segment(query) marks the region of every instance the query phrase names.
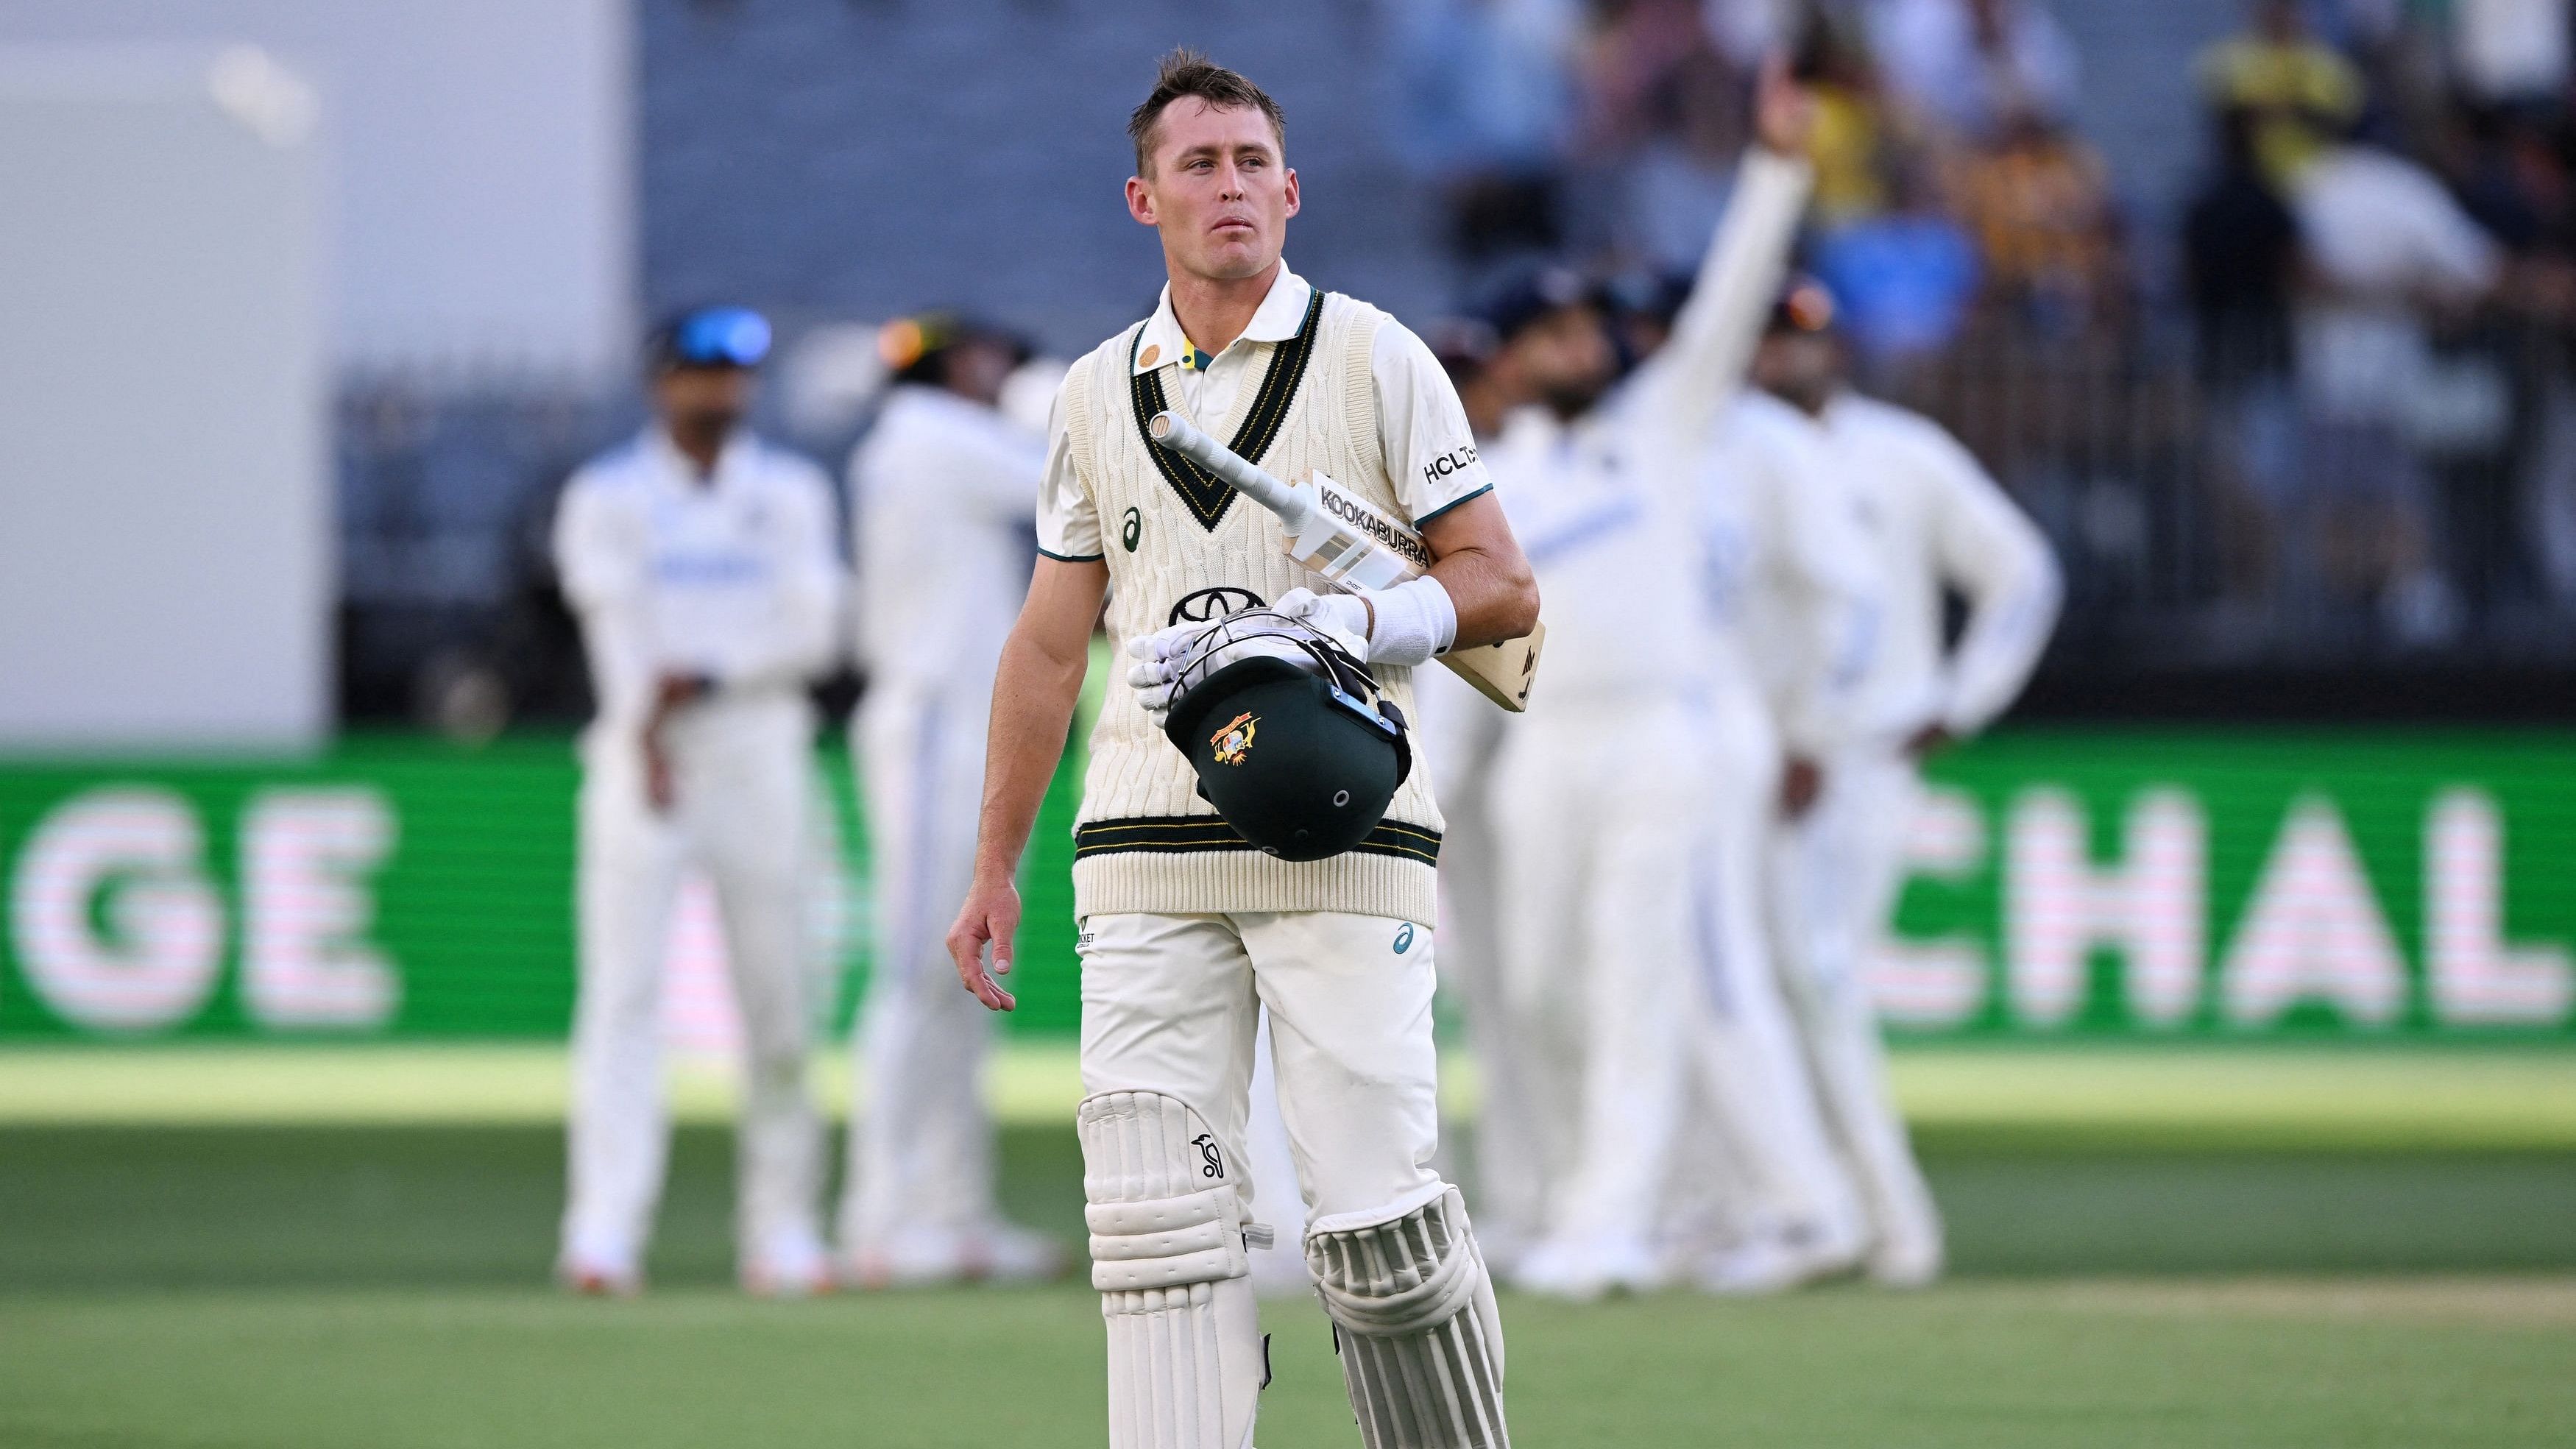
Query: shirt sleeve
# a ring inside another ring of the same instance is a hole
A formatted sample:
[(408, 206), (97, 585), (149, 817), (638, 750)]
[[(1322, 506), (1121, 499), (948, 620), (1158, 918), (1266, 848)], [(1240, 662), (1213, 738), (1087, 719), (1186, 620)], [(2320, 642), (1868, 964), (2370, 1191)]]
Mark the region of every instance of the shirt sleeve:
[(605, 489), (586, 471), (576, 475), (561, 496), (551, 541), (558, 578), (565, 596), (579, 622), (600, 718), (608, 720), (641, 720), (653, 688), (656, 659), (641, 541)]
[(1933, 548), (1941, 576), (1963, 592), (1968, 606), (1966, 625), (1948, 661), (1939, 721), (1955, 735), (1971, 735), (1987, 725), (2022, 691), (2053, 630), (2062, 597), (2061, 575), (2047, 540), (1961, 444), (1927, 426), (1915, 442), (1915, 467), (1920, 485), (1927, 489)]
[(1754, 145), (1745, 152), (1732, 193), (1667, 343), (1638, 373), (1638, 408), (1648, 426), (1663, 429), (1677, 447), (1699, 446), (1729, 400), (1740, 388), (1786, 273), (1814, 176), (1809, 164)]
[(1491, 485), (1463, 407), (1444, 369), (1426, 345), (1408, 329), (1391, 319), (1380, 325), (1372, 345), (1371, 368), (1382, 456), (1402, 507), (1418, 528), (1457, 504), (1490, 490)]
[(1081, 477), (1071, 448), (1067, 415), (1067, 393), (1085, 363), (1080, 363), (1059, 388), (1050, 412), (1045, 460), (1036, 507), (1036, 528), (1039, 552), (1048, 557), (1067, 562), (1097, 561), (1104, 556), (1099, 515), (1088, 481)]

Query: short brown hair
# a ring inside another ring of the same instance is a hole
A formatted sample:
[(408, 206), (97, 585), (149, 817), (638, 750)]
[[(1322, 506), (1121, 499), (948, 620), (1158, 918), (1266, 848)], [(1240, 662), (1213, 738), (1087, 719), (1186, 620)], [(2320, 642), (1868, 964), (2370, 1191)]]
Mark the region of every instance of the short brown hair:
[(1203, 54), (1184, 47), (1175, 49), (1159, 59), (1156, 86), (1131, 115), (1126, 129), (1135, 149), (1138, 176), (1148, 174), (1151, 147), (1162, 113), (1174, 102), (1187, 96), (1199, 99), (1212, 109), (1257, 109), (1268, 119), (1284, 150), (1284, 115), (1275, 101), (1257, 85), (1238, 72), (1216, 65)]

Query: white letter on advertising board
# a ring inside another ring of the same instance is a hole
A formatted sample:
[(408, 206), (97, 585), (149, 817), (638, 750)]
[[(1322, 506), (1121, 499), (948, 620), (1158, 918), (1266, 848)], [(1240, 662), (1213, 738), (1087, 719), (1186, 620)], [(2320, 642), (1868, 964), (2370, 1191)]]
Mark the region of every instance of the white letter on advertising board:
[[(1928, 940), (1898, 937), (1890, 927), (1875, 935), (1869, 964), (1870, 995), (1882, 1020), (1918, 1028), (1955, 1027), (1972, 1018), (1985, 1003), (1990, 981), (1984, 946), (1975, 936), (1965, 934)], [(1907, 824), (1900, 879), (1919, 876), (1954, 884), (1973, 879), (1987, 863), (1989, 845), (1985, 821), (1976, 798), (1962, 790), (1930, 785), (1921, 792)]]
[(2373, 1026), (2393, 1023), (2404, 1005), (2406, 984), (2402, 959), (2339, 812), (2325, 796), (2310, 793), (2295, 800), (2252, 894), (2221, 969), (2224, 1006), (2228, 1023), (2249, 1028), (2271, 1024), (2302, 1000), (2331, 1003), (2349, 1022)]
[(2054, 1026), (2066, 1023), (2081, 1004), (2090, 954), (2105, 947), (2120, 953), (2128, 1008), (2143, 1025), (2173, 1025), (2187, 1020), (2198, 1005), (2205, 957), (2206, 824), (2196, 799), (2180, 789), (2163, 787), (2146, 790), (2132, 802), (2123, 825), (2123, 863), (2099, 869), (2091, 862), (2088, 820), (2081, 800), (2065, 789), (2031, 789), (2016, 799), (2008, 826), (2005, 919), (2010, 995), (2017, 1018), (2029, 1025)]
[(2503, 939), (2503, 825), (2494, 800), (2483, 790), (2461, 787), (2442, 791), (2429, 809), (2425, 827), (2425, 903), (2427, 970), (2432, 1007), (2444, 1024), (2554, 1026), (2563, 1022), (2576, 995), (2576, 977), (2565, 948), (2554, 944), (2510, 945)]
[(203, 831), (189, 802), (170, 791), (133, 787), (104, 787), (65, 801), (42, 820), (24, 849), (12, 884), (11, 917), (16, 955), (36, 995), (69, 1024), (100, 1031), (143, 1031), (173, 1026), (196, 1014), (210, 995), (219, 977), (224, 930), (221, 900), (203, 873)]
[(271, 1028), (370, 1028), (388, 1024), (398, 1004), (400, 983), (395, 967), (364, 938), (373, 920), (374, 900), (366, 876), (389, 856), (396, 835), (393, 815), (377, 792), (362, 788), (272, 790), (257, 797), (245, 813), (241, 837), (246, 900), (245, 997), (252, 1018)]

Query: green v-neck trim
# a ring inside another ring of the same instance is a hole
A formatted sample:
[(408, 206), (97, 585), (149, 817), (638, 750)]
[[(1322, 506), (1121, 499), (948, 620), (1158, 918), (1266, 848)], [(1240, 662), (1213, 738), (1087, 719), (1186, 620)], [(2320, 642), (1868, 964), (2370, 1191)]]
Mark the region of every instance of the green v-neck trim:
[[(1170, 406), (1157, 370), (1135, 371), (1136, 351), (1146, 327), (1140, 325), (1130, 344), (1131, 400), (1137, 426), (1148, 456), (1205, 531), (1216, 531), (1238, 491), (1196, 464), (1153, 443), (1149, 426), (1153, 417)], [(1314, 287), (1298, 332), (1277, 346), (1251, 406), (1228, 446), (1236, 454), (1257, 464), (1274, 442), (1295, 398), (1312, 355), (1324, 299), (1323, 289)]]

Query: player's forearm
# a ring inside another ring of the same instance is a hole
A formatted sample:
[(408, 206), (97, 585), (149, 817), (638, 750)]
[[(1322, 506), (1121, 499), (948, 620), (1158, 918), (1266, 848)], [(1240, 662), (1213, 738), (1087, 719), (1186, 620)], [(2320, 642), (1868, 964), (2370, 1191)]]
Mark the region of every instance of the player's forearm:
[(600, 719), (641, 726), (650, 714), (656, 680), (651, 634), (640, 609), (619, 606), (622, 601), (596, 601), (580, 606), (583, 645), (589, 660), (597, 713)]
[(1473, 546), (1439, 557), (1431, 572), (1449, 595), (1458, 621), (1451, 649), (1466, 649), (1524, 637), (1536, 626), (1540, 610), (1536, 581), (1525, 559), (1514, 550), (1507, 558)]
[(1457, 623), (1449, 648), (1452, 652), (1527, 637), (1539, 622), (1540, 600), (1535, 577), (1494, 494), (1488, 490), (1441, 513), (1424, 528), (1423, 541), (1434, 560), (1429, 573), (1448, 595)]
[(1977, 603), (1953, 656), (1942, 721), (1953, 734), (1966, 735), (1980, 731), (2011, 704), (2033, 672), (2053, 629), (2062, 597), (2062, 582), (2054, 561), (2043, 548), (2033, 555), (2009, 585)]
[(976, 867), (978, 879), (1007, 879), (1015, 874), (1041, 802), (1056, 770), (1084, 677), (1085, 657), (1059, 657), (1016, 630), (1005, 646), (996, 675), (989, 733), (985, 791), (980, 814)]

